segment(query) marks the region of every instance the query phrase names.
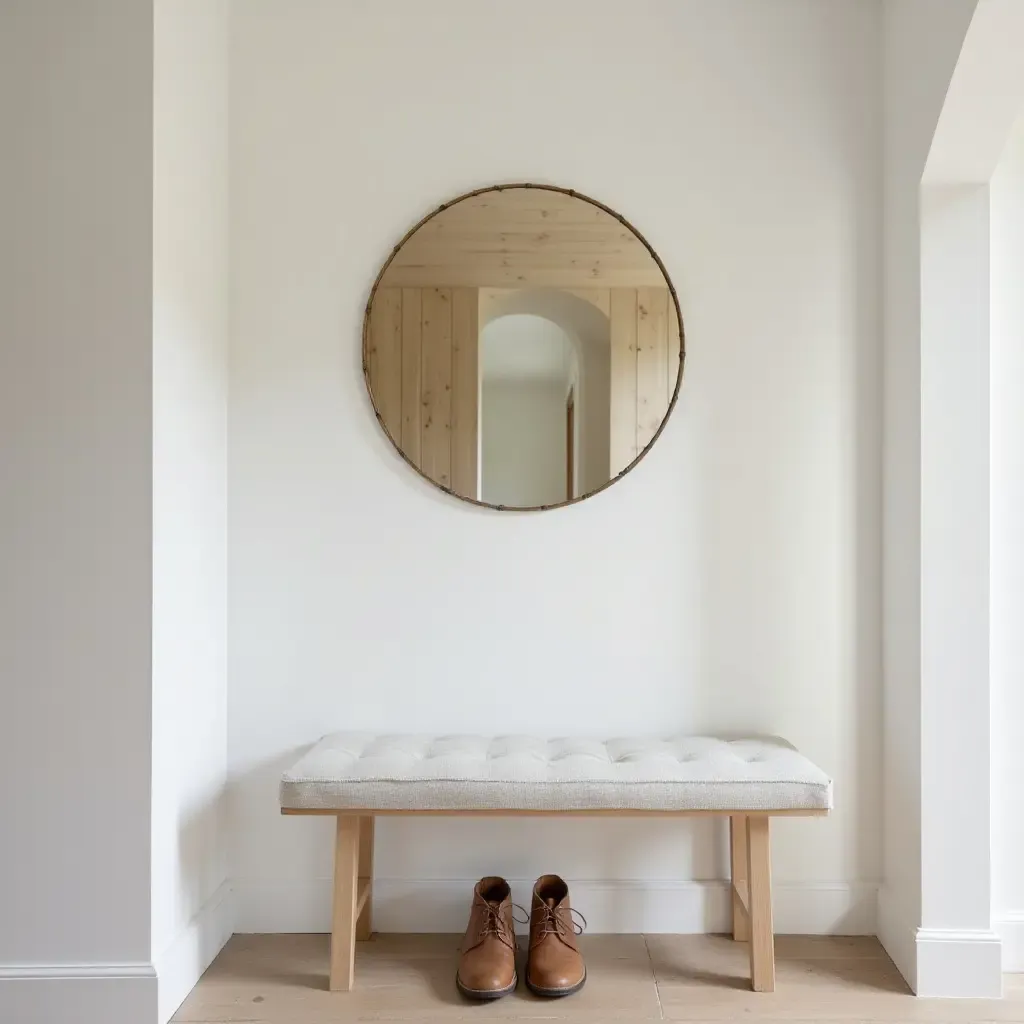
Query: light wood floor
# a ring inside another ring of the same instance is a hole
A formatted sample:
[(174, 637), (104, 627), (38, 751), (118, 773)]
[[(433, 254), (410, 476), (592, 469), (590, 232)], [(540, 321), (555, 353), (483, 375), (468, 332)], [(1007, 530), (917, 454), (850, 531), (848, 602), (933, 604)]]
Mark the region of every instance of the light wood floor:
[(588, 982), (580, 993), (558, 1001), (536, 999), (521, 986), (515, 994), (488, 1005), (465, 1002), (453, 985), (460, 936), (380, 936), (357, 946), (356, 989), (351, 993), (327, 992), (328, 943), (324, 935), (235, 935), (173, 1018), (177, 1022), (245, 1022), (251, 1024), (320, 1024), (365, 1020), (433, 1020), (477, 1018), (580, 1020), (586, 1022), (659, 1020), (705, 1021), (777, 1019), (822, 1022), (1024, 1022), (1024, 976), (1007, 976), (1004, 1000), (948, 1001), (915, 999), (875, 939), (860, 938), (777, 937), (777, 992), (757, 995), (749, 990), (746, 948), (723, 936), (585, 935), (581, 943), (588, 967)]

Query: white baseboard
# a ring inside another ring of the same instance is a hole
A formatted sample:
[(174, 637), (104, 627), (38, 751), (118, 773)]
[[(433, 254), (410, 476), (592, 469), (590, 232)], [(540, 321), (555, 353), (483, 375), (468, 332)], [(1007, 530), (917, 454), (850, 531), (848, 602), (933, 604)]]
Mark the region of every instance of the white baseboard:
[[(722, 881), (601, 880), (595, 881), (570, 881), (573, 905), (586, 914), (589, 931), (596, 933), (691, 933), (724, 932), (729, 929), (731, 908), (729, 883)], [(870, 882), (778, 883), (773, 888), (774, 923), (777, 933), (812, 934), (875, 934), (878, 885)], [(331, 879), (236, 879), (232, 880), (235, 891), (235, 931), (246, 933), (313, 932), (330, 931)], [(373, 891), (374, 929), (385, 932), (463, 932), (474, 880), (411, 880), (376, 878)], [(532, 880), (510, 880), (515, 901), (528, 906)]]
[(158, 985), (158, 1002), (157, 1019), (160, 1024), (166, 1024), (233, 933), (232, 885), (226, 880), (189, 923), (154, 961)]
[(1000, 998), (1002, 994), (1002, 957), (1000, 936), (994, 931), (986, 929), (968, 929), (964, 930), (919, 928), (916, 933), (917, 965), (917, 995), (924, 997), (963, 998)]
[(951, 929), (926, 929), (917, 927), (917, 914), (898, 890), (883, 885), (878, 896), (878, 938), (912, 990), (919, 996), (953, 998), (999, 998), (1002, 990), (1002, 943), (996, 931), (984, 929), (957, 930)]
[(994, 929), (1002, 941), (1002, 969), (1004, 973), (1019, 973), (1024, 972), (1024, 912), (1013, 912), (1004, 914), (996, 919), (994, 923)]
[(148, 963), (103, 964), (25, 965), (0, 967), (0, 1021), (21, 1024), (111, 1024), (115, 1022), (146, 1022), (155, 1020), (157, 1000), (157, 978), (153, 965)]

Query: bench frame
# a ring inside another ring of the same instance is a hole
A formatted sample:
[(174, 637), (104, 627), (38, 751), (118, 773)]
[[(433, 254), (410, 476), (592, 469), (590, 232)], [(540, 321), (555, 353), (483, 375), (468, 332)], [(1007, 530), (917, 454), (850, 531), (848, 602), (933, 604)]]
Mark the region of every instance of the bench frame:
[(375, 817), (382, 816), (546, 816), (725, 817), (729, 818), (732, 910), (732, 935), (735, 941), (748, 942), (752, 990), (771, 993), (775, 987), (774, 933), (772, 915), (769, 818), (779, 816), (824, 817), (828, 810), (796, 810), (646, 811), (620, 810), (540, 811), (522, 810), (420, 810), (412, 811), (343, 809), (310, 810), (282, 808), (282, 815), (335, 815), (336, 825), (329, 990), (347, 991), (353, 988), (356, 941), (372, 937), (372, 886)]

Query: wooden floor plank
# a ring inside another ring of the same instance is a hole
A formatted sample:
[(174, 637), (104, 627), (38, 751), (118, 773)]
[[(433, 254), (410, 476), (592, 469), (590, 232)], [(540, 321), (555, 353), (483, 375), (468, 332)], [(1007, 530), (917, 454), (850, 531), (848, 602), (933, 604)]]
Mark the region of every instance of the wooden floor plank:
[(460, 935), (382, 935), (356, 946), (356, 984), (352, 993), (327, 992), (328, 937), (323, 935), (234, 935), (173, 1019), (180, 1024), (345, 1024), (361, 1020), (456, 1020), (470, 1018), (596, 1022), (657, 1020), (724, 1021), (907, 1022), (966, 1024), (977, 1021), (1024, 1022), (1024, 984), (1007, 983), (1007, 998), (997, 1001), (914, 999), (875, 938), (780, 936), (777, 940), (777, 991), (768, 995), (750, 992), (746, 948), (725, 936), (585, 935), (580, 942), (588, 967), (588, 983), (575, 997), (545, 1002), (529, 994), (521, 984), (517, 993), (491, 1004), (469, 1004), (458, 995), (454, 983)]

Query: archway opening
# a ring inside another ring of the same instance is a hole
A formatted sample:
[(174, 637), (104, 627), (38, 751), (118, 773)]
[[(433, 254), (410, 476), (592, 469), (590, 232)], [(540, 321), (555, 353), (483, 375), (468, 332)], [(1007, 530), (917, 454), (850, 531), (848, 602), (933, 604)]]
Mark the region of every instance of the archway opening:
[(580, 361), (575, 342), (563, 328), (549, 318), (529, 313), (511, 313), (494, 318), (482, 328), (480, 340), (480, 478), (482, 499), (497, 505), (547, 505), (575, 497), (579, 492), (577, 415), (582, 413), (580, 390)]
[[(584, 495), (603, 486), (623, 465), (612, 466), (611, 447), (612, 386), (611, 373), (611, 327), (607, 310), (601, 306), (595, 294), (565, 290), (524, 288), (520, 289), (489, 289), (481, 293), (480, 305), (481, 345), (489, 326), (501, 320), (521, 316), (540, 319), (560, 329), (571, 344), (575, 360), (575, 377), (572, 385), (574, 438), (573, 498)], [(559, 501), (565, 501), (568, 490), (564, 488)]]

